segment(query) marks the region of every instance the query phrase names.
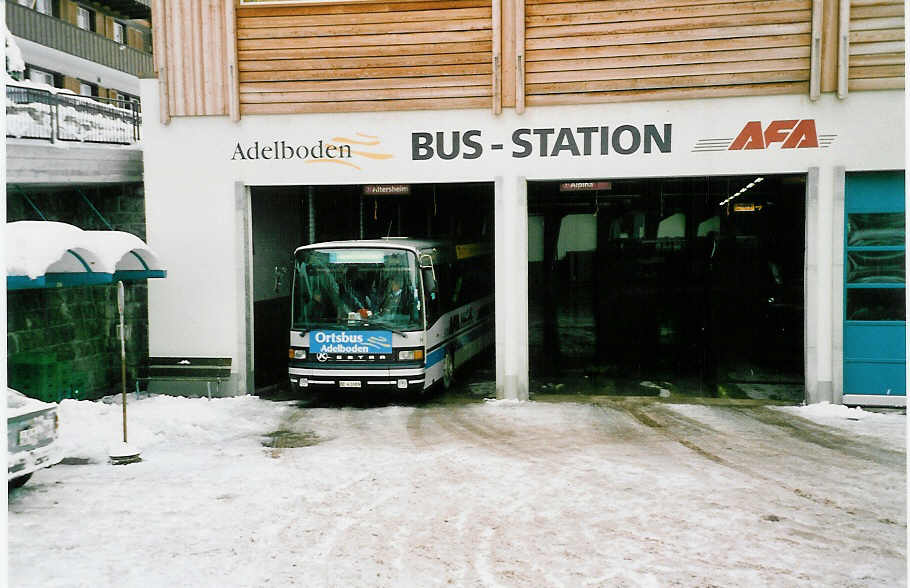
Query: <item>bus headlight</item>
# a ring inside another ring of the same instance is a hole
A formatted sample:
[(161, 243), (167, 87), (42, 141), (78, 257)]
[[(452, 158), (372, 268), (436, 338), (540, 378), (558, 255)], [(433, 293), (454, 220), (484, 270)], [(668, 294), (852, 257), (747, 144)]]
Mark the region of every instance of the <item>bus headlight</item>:
[(290, 348), (289, 351), (289, 359), (306, 359), (306, 351), (303, 349), (298, 349)]
[(405, 350), (403, 351), (399, 351), (398, 356), (398, 360), (422, 360), (424, 356), (423, 350)]

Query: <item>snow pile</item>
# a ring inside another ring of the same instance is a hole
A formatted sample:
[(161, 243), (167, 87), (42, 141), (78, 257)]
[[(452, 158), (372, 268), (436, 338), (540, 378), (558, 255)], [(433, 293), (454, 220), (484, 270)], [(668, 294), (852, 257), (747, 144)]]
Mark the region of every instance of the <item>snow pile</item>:
[(5, 51), (6, 53), (6, 72), (11, 73), (22, 73), (25, 69), (25, 63), (15, 38), (11, 33), (4, 22)]
[(805, 406), (783, 406), (774, 408), (781, 411), (810, 420), (822, 425), (836, 428), (841, 431), (863, 436), (873, 437), (894, 447), (906, 448), (906, 415), (896, 411), (884, 412), (874, 412), (860, 408), (852, 408), (827, 402), (822, 402)]
[[(263, 432), (264, 424), (276, 420), (287, 409), (287, 405), (263, 402), (258, 397), (248, 396), (210, 400), (203, 398), (192, 398), (164, 396), (138, 397), (131, 393), (127, 395), (127, 429), (129, 443), (145, 451), (160, 445), (209, 445), (246, 436), (258, 437)], [(84, 401), (65, 399), (59, 405), (59, 441), (64, 457), (106, 461), (110, 447), (122, 441), (122, 406), (119, 394), (99, 401)]]

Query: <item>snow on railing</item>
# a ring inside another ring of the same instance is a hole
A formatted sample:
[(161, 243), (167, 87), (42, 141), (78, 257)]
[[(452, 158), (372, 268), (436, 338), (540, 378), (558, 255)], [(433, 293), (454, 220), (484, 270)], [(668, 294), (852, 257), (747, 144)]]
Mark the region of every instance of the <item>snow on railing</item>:
[(140, 137), (141, 116), (138, 104), (128, 101), (87, 97), (41, 84), (11, 80), (7, 80), (6, 93), (7, 137), (56, 141), (66, 141), (117, 144), (130, 144), (138, 142)]

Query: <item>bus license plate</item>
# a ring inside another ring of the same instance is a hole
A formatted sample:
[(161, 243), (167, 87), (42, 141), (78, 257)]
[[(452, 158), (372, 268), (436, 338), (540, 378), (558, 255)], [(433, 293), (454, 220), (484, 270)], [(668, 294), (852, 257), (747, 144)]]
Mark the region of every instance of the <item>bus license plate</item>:
[(361, 388), (361, 381), (340, 381), (338, 385), (342, 388)]
[(39, 438), (38, 431), (32, 428), (28, 428), (20, 431), (18, 435), (18, 441), (20, 446), (32, 445), (36, 444)]

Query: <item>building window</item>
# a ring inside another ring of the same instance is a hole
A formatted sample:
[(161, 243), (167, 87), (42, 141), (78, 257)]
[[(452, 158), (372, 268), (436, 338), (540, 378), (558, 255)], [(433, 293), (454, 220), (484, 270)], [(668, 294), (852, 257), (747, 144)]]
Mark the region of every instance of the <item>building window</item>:
[(83, 96), (94, 97), (98, 97), (98, 89), (97, 85), (86, 82), (80, 80), (79, 87), (79, 94)]
[(26, 7), (31, 8), (40, 13), (50, 16), (56, 16), (55, 3), (53, 0), (18, 0), (19, 4)]
[(81, 6), (77, 6), (77, 26), (82, 29), (89, 31), (96, 31), (96, 23), (95, 12)]
[(132, 95), (117, 91), (114, 91), (114, 98), (118, 101), (117, 105), (121, 108), (132, 110), (139, 113), (139, 106), (140, 102), (137, 96)]
[(113, 40), (118, 43), (122, 44), (126, 44), (126, 28), (124, 24), (115, 21), (113, 24)]
[(56, 77), (54, 73), (27, 65), (26, 70), (26, 78), (30, 81), (55, 87)]

